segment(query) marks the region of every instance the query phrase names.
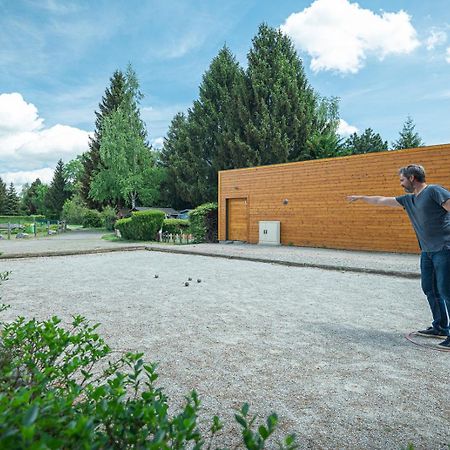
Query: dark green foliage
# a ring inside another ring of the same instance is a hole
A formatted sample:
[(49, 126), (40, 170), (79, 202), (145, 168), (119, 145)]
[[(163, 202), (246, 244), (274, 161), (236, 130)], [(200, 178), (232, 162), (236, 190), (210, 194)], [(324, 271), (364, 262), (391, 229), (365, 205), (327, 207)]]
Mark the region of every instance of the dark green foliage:
[(245, 72), (227, 47), (222, 48), (205, 73), (199, 88), (199, 97), (186, 114), (177, 113), (172, 122), (160, 156), (160, 163), (167, 171), (162, 187), (164, 203), (177, 208), (188, 208), (217, 199), (217, 173), (221, 170), (334, 156), (341, 143), (337, 134), (338, 118), (338, 102), (336, 98), (326, 99), (316, 94), (308, 82), (301, 62), (290, 39), (279, 31), (264, 24), (259, 27), (248, 56), (248, 67)]
[(253, 44), (248, 56), (247, 80), (249, 96), (250, 116), (243, 123), (246, 128), (247, 142), (258, 156), (260, 165), (302, 160), (310, 158), (306, 145), (307, 139), (313, 131), (316, 104), (316, 100), (314, 92), (307, 80), (302, 63), (297, 54), (289, 37), (266, 24), (262, 24), (253, 40)]
[(126, 79), (123, 72), (116, 70), (110, 79), (110, 86), (106, 90), (99, 107), (99, 111), (95, 112), (96, 118), (94, 135), (89, 142), (89, 151), (84, 154), (82, 158), (82, 163), (84, 168), (81, 179), (81, 194), (84, 201), (88, 207), (93, 208), (100, 209), (102, 204), (89, 196), (92, 180), (95, 174), (102, 169), (102, 165), (100, 158), (100, 146), (101, 142), (103, 121), (111, 112), (115, 111), (122, 102), (125, 96)]
[(187, 160), (190, 150), (191, 140), (187, 118), (183, 113), (177, 113), (172, 120), (168, 130), (163, 149), (160, 151), (159, 163), (165, 170), (165, 177), (162, 182), (161, 187), (162, 202), (166, 206), (172, 206), (175, 208), (184, 209), (192, 207), (191, 198), (189, 189), (196, 189), (195, 174), (195, 167), (191, 168), (190, 164)]
[(130, 218), (121, 219), (116, 221), (115, 228), (119, 230), (123, 239), (136, 240), (156, 240), (157, 234), (163, 224), (165, 214), (161, 211), (153, 210), (148, 211), (141, 211), (133, 212)]
[(82, 220), (82, 224), (84, 228), (100, 228), (104, 226), (104, 221), (101, 213), (98, 211), (94, 209), (86, 209), (83, 216)]
[(31, 215), (40, 213), (44, 212), (42, 207), (43, 207), (42, 201), (39, 196), (42, 184), (41, 180), (38, 178), (32, 182), (30, 186), (23, 186), (22, 191), (22, 196), (21, 201), (24, 212)]
[(371, 128), (367, 128), (359, 137), (357, 133), (353, 133), (345, 142), (343, 148), (342, 154), (346, 155), (356, 154), (360, 154), (364, 153), (385, 151), (388, 150), (388, 141), (383, 141), (379, 133), (375, 133)]
[(5, 214), (6, 202), (7, 194), (6, 185), (3, 181), (1, 177), (0, 178), (0, 214)]
[(409, 115), (405, 122), (401, 131), (400, 131), (398, 140), (393, 142), (392, 145), (393, 149), (395, 150), (420, 147), (425, 145), (423, 141), (417, 132), (414, 132), (415, 126), (413, 119)]
[(223, 47), (212, 61), (208, 69), (203, 76), (202, 82), (199, 88), (199, 97), (188, 112), (187, 118), (182, 114), (176, 115), (172, 122), (165, 144), (160, 156), (162, 165), (167, 169), (168, 175), (165, 180), (165, 190), (172, 194), (172, 200), (170, 204), (176, 207), (182, 207), (196, 205), (217, 198), (217, 172), (222, 169), (237, 167), (232, 155), (236, 154), (235, 136), (237, 131), (234, 127), (238, 123), (231, 118), (235, 113), (235, 104), (237, 92), (237, 86), (242, 82), (244, 74), (236, 60), (227, 47)]
[(20, 207), (19, 206), (20, 200), (13, 183), (11, 182), (6, 192), (6, 200), (3, 214), (8, 215), (15, 215), (19, 214)]
[(69, 198), (71, 194), (67, 188), (68, 186), (65, 178), (64, 171), (64, 165), (61, 159), (57, 163), (51, 184), (46, 194), (45, 199), (45, 205), (47, 208), (49, 217), (59, 219), (61, 215), (64, 203)]
[(190, 223), (189, 225), (189, 220), (185, 219), (164, 219), (162, 229), (163, 233), (176, 234), (181, 234), (186, 233), (189, 229)]
[(204, 242), (217, 242), (218, 238), (218, 208), (217, 203), (209, 203), (201, 205), (189, 213), (190, 230), (195, 242), (199, 243)]

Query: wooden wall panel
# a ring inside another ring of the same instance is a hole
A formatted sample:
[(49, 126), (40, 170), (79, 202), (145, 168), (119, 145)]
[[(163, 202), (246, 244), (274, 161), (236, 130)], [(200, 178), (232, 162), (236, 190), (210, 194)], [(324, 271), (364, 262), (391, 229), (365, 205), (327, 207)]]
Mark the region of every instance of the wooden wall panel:
[[(258, 243), (258, 222), (262, 220), (280, 220), (282, 244), (343, 249), (417, 253), (419, 249), (414, 232), (404, 209), (369, 205), (361, 202), (347, 203), (346, 196), (351, 194), (397, 196), (405, 193), (399, 184), (398, 169), (412, 163), (423, 164), (427, 173), (427, 183), (441, 185), (450, 189), (450, 144), (419, 148), (292, 163), (224, 171), (219, 172), (219, 240), (226, 240), (226, 198), (248, 198), (248, 242)], [(287, 204), (283, 203), (284, 199), (288, 200)]]

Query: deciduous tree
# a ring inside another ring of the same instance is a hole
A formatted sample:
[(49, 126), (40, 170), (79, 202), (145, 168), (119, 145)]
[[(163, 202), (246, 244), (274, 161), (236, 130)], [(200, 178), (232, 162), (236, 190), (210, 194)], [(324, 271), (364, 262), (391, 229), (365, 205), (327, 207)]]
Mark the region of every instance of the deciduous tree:
[(101, 169), (95, 174), (91, 184), (90, 197), (99, 202), (111, 201), (117, 206), (122, 200), (134, 208), (139, 197), (148, 199), (155, 197), (155, 190), (152, 184), (157, 177), (155, 173), (161, 169), (154, 167), (154, 157), (146, 141), (147, 134), (144, 123), (141, 119), (138, 105), (142, 97), (139, 88), (139, 84), (134, 70), (129, 66), (126, 73), (125, 95), (116, 110), (109, 113), (102, 121), (100, 152)]
[(81, 179), (81, 194), (84, 201), (89, 208), (95, 208), (100, 210), (104, 204), (94, 199), (89, 194), (93, 177), (101, 170), (100, 148), (102, 137), (102, 131), (103, 121), (109, 114), (117, 109), (122, 102), (125, 96), (126, 82), (125, 76), (120, 70), (115, 71), (110, 79), (110, 85), (105, 91), (105, 93), (99, 106), (99, 110), (95, 112), (96, 118), (94, 134), (89, 143), (89, 151), (83, 154), (82, 161), (84, 168)]

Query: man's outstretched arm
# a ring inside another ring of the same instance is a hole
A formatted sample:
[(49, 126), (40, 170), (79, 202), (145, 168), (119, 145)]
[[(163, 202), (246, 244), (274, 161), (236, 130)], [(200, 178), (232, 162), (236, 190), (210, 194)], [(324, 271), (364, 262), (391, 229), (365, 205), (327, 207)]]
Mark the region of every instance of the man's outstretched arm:
[(393, 197), (374, 196), (352, 195), (347, 197), (347, 201), (352, 202), (359, 200), (361, 200), (367, 203), (375, 205), (388, 206), (395, 207), (399, 207), (403, 206)]

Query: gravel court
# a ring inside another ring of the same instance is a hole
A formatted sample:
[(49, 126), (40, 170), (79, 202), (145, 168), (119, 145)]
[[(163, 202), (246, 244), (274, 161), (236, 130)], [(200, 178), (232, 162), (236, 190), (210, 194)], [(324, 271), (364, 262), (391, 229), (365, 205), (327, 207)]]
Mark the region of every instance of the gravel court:
[[(43, 319), (55, 314), (68, 321), (74, 313), (102, 323), (100, 331), (112, 348), (118, 351), (144, 351), (147, 360), (159, 361), (160, 383), (175, 404), (180, 403), (186, 393), (195, 387), (203, 402), (206, 417), (217, 413), (223, 418), (231, 417), (234, 408), (249, 400), (252, 411), (264, 415), (274, 410), (280, 415), (282, 431), (297, 432), (302, 448), (400, 448), (413, 441), (418, 449), (445, 449), (450, 441), (449, 389), (446, 377), (450, 368), (450, 354), (417, 347), (406, 341), (404, 334), (429, 323), (429, 311), (418, 281), (391, 277), (281, 266), (244, 261), (235, 261), (197, 256), (136, 251), (104, 254), (0, 261), (0, 271), (12, 270), (11, 278), (2, 288), (3, 302), (12, 306), (2, 317), (9, 320), (20, 314)], [(183, 286), (188, 277), (194, 278), (189, 287)]]

